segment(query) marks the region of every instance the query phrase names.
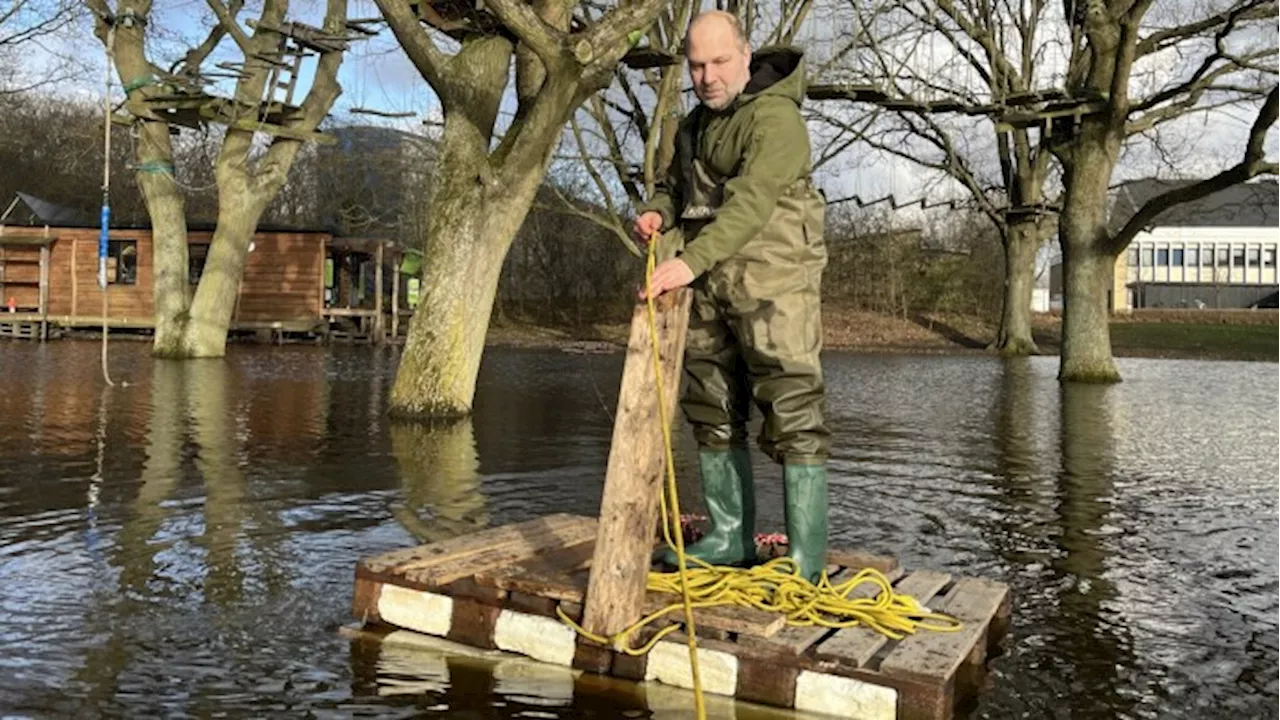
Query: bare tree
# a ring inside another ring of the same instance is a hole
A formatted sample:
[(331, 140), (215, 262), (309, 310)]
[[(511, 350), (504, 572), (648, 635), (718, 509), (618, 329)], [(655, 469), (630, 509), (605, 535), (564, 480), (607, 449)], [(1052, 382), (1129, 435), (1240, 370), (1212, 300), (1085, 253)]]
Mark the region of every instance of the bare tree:
[(45, 59), (54, 63), (55, 68), (44, 67), (37, 71), (27, 71), (32, 50), (40, 50), (40, 42), (69, 27), (80, 5), (73, 0), (2, 0), (0, 4), (0, 98), (34, 89), (61, 80), (64, 61), (44, 51)]
[[(424, 244), (424, 292), (412, 320), (391, 396), (391, 413), (402, 416), (441, 416), (469, 414), (502, 262), (542, 183), (556, 143), (572, 111), (608, 82), (618, 61), (630, 49), (630, 38), (647, 30), (666, 0), (637, 0), (614, 8), (596, 20), (574, 16), (570, 0), (538, 0), (530, 4), (512, 0), (489, 0), (479, 12), (468, 6), (412, 4), (391, 0), (376, 0), (380, 10), (406, 54), (440, 99), (444, 115), (438, 170), (428, 202), (428, 224)], [(499, 113), (514, 65), (516, 111), (496, 142)], [(454, 54), (446, 52), (437, 33), (448, 33), (460, 42)]]
[[(315, 132), (341, 91), (336, 75), (352, 31), (346, 18), (347, 0), (327, 0), (322, 28), (313, 28), (288, 19), (289, 0), (264, 0), (258, 18), (247, 21), (252, 33), (241, 24), (242, 0), (207, 0), (216, 20), (206, 38), (163, 70), (147, 40), (152, 0), (120, 0), (113, 9), (106, 0), (84, 0), (95, 16), (95, 33), (103, 42), (126, 94), (124, 107), (137, 138), (135, 169), (151, 220), (155, 258), (155, 355), (169, 357), (219, 357), (225, 353), (226, 338), (250, 242), (264, 211), (282, 188), (304, 142), (320, 137)], [(217, 223), (202, 276), (192, 297), (187, 292), (187, 211), (171, 133), (179, 125), (198, 127), (211, 122), (224, 128), (212, 175), (217, 189)], [(206, 93), (203, 86), (219, 74), (202, 67), (217, 47), (229, 37), (244, 60), (222, 65), (234, 80), (234, 96), (224, 99)], [(303, 53), (319, 54), (311, 85), (300, 105), (291, 104)], [(287, 88), (283, 101), (276, 97), (281, 85)], [(264, 146), (257, 138), (260, 132), (270, 139)]]
[[(1065, 294), (1062, 353), (1059, 376), (1064, 381), (1114, 382), (1120, 378), (1111, 354), (1107, 301), (1116, 256), (1162, 211), (1182, 202), (1193, 201), (1262, 173), (1275, 174), (1278, 166), (1264, 157), (1264, 138), (1276, 119), (1277, 3), (1273, 0), (1227, 0), (1214, 4), (1154, 6), (1153, 0), (1068, 0), (1064, 7), (1068, 36), (1059, 38), (1070, 50), (1065, 79), (1067, 93), (1082, 101), (1080, 112), (1046, 120), (1048, 143), (1063, 167), (1064, 196), (1059, 235), (1063, 253)], [(1120, 153), (1130, 137), (1155, 130), (1178, 119), (1231, 105), (1256, 107), (1262, 101), (1238, 162), (1209, 178), (1153, 198), (1119, 229), (1111, 227), (1108, 193)]]
[[(1042, 0), (908, 0), (885, 11), (874, 7), (858, 11), (868, 39), (862, 52), (849, 55), (855, 77), (871, 85), (849, 95), (896, 111), (897, 126), (867, 134), (867, 142), (881, 151), (908, 158), (956, 181), (1003, 234), (1006, 250), (1006, 294), (998, 347), (1011, 355), (1035, 350), (1030, 331), (1030, 305), (1036, 249), (1057, 223), (1068, 269), (1062, 376), (1068, 379), (1116, 379), (1107, 331), (1106, 286), (1115, 256), (1130, 241), (1140, 224), (1112, 234), (1108, 229), (1107, 194), (1121, 151), (1147, 144), (1165, 158), (1161, 131), (1176, 120), (1228, 106), (1258, 102), (1275, 83), (1276, 35), (1262, 28), (1277, 17), (1274, 0), (1226, 0), (1210, 6), (1162, 5), (1151, 12), (1154, 0), (1047, 3)], [(1165, 198), (1153, 210), (1198, 197), (1273, 168), (1261, 155), (1263, 137), (1275, 116), (1263, 107), (1243, 161), (1214, 179)], [(974, 142), (975, 128), (985, 121), (995, 129), (994, 145)], [(1054, 156), (1060, 161), (1062, 197), (1053, 199)], [(1149, 222), (1155, 215), (1140, 213), (1135, 221)]]
[[(1005, 252), (1004, 294), (1000, 326), (993, 348), (1008, 356), (1037, 353), (1030, 326), (1036, 252), (1055, 227), (1054, 203), (1045, 194), (1051, 171), (1051, 152), (1022, 125), (1009, 126), (997, 109), (1040, 100), (1036, 90), (1049, 79), (1045, 68), (1054, 59), (1041, 48), (1040, 26), (1044, 3), (1036, 0), (1029, 5), (979, 0), (909, 0), (901, 3), (850, 6), (866, 41), (836, 69), (846, 77), (846, 84), (831, 86), (826, 95), (882, 106), (889, 110), (874, 127), (862, 132), (862, 143), (884, 154), (904, 158), (950, 181), (969, 201), (958, 203), (979, 210), (1000, 234)], [(823, 119), (832, 124), (844, 124), (839, 117), (827, 113)]]

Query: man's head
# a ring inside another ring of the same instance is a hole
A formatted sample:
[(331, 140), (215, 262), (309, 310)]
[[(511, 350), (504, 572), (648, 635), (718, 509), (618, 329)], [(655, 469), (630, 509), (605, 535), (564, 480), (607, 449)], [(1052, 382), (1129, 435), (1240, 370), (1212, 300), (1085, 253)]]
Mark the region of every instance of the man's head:
[(695, 93), (702, 103), (714, 110), (722, 109), (730, 104), (745, 88), (750, 78), (750, 65), (751, 53), (740, 23), (733, 14), (721, 11), (704, 11), (694, 18), (690, 25), (685, 38), (685, 52)]

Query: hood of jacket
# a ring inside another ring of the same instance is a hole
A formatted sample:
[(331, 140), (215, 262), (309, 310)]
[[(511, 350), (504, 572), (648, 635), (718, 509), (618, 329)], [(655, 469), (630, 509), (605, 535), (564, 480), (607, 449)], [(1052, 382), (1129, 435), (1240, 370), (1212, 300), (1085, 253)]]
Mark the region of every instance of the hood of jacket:
[(750, 67), (751, 77), (743, 91), (736, 100), (735, 104), (750, 102), (759, 97), (770, 95), (784, 97), (792, 101), (798, 106), (802, 104), (806, 90), (805, 64), (803, 51), (789, 46), (765, 46), (753, 52)]

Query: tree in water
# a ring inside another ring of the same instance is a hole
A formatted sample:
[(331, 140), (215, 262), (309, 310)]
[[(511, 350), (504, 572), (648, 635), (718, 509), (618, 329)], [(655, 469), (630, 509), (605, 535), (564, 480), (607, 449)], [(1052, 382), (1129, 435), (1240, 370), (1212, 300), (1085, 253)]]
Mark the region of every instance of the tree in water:
[[(113, 10), (106, 0), (84, 0), (95, 17), (95, 33), (105, 45), (127, 96), (125, 104), (136, 134), (135, 175), (150, 217), (154, 251), (154, 355), (165, 358), (222, 357), (251, 240), (265, 210), (283, 187), (305, 141), (318, 137), (315, 132), (341, 92), (337, 76), (349, 34), (346, 0), (327, 0), (322, 28), (317, 29), (286, 21), (289, 0), (266, 0), (250, 34), (238, 19), (244, 0), (208, 0), (216, 19), (207, 37), (164, 71), (147, 43), (147, 27), (153, 15), (152, 0), (120, 0)], [(216, 226), (201, 277), (194, 293), (189, 293), (186, 197), (178, 177), (172, 133), (176, 113), (195, 108), (200, 118), (227, 126), (212, 172), (218, 188)], [(310, 88), (299, 106), (276, 100), (286, 38), (292, 32), (308, 35), (308, 48), (319, 53)], [(229, 35), (244, 58), (237, 68), (234, 95), (224, 102), (204, 94), (201, 66)], [(254, 143), (259, 130), (272, 136), (265, 150)]]
[[(1114, 258), (1134, 235), (1108, 231), (1107, 192), (1122, 148), (1148, 143), (1163, 155), (1165, 124), (1226, 106), (1256, 103), (1275, 83), (1275, 34), (1260, 27), (1277, 18), (1273, 0), (1228, 0), (1229, 6), (1154, 5), (1154, 0), (1011, 4), (978, 0), (907, 0), (902, 2), (853, 6), (864, 45), (848, 56), (847, 71), (889, 93), (885, 108), (896, 112), (897, 123), (864, 131), (867, 144), (918, 163), (956, 181), (1000, 230), (1006, 249), (1005, 309), (994, 348), (1011, 355), (1036, 352), (1030, 324), (1036, 253), (1056, 226), (1063, 244), (1067, 278), (1062, 377), (1069, 379), (1117, 379), (1109, 344), (1105, 295)], [(1175, 199), (1189, 201), (1271, 169), (1260, 154), (1248, 152), (1244, 162)], [(995, 126), (995, 147), (975, 141), (977, 122), (962, 116), (988, 116)], [(982, 157), (998, 157), (998, 177)], [(1055, 187), (1055, 170), (1063, 174), (1061, 191)]]
[[(1064, 194), (1058, 230), (1064, 265), (1064, 316), (1059, 377), (1063, 381), (1117, 382), (1120, 378), (1111, 353), (1108, 301), (1116, 257), (1160, 212), (1180, 203), (1194, 201), (1261, 174), (1276, 174), (1277, 164), (1266, 160), (1263, 148), (1267, 132), (1277, 119), (1275, 0), (1237, 0), (1209, 5), (1168, 3), (1157, 7), (1153, 0), (1086, 0), (1066, 3), (1068, 61), (1065, 82), (1069, 96), (1092, 104), (1081, 113), (1047, 120), (1050, 147), (1062, 166)], [(1108, 200), (1113, 174), (1126, 143), (1139, 134), (1158, 139), (1161, 128), (1174, 120), (1228, 106), (1252, 106), (1262, 100), (1239, 161), (1211, 177), (1156, 196), (1118, 228), (1113, 224)]]
[[(428, 200), (428, 219), (423, 245), (423, 290), (411, 323), (391, 394), (391, 414), (402, 417), (444, 417), (469, 415), (503, 261), (544, 180), (552, 153), (572, 112), (609, 81), (617, 63), (654, 21), (667, 0), (639, 0), (619, 6), (597, 19), (573, 16), (569, 0), (487, 0), (484, 11), (457, 18), (441, 16), (436, 7), (393, 0), (375, 0), (403, 50), (440, 99), (444, 118), (436, 172)], [(514, 64), (516, 112), (500, 138), (496, 138), (497, 121)], [(458, 39), (457, 53), (447, 54), (421, 19), (446, 30)]]

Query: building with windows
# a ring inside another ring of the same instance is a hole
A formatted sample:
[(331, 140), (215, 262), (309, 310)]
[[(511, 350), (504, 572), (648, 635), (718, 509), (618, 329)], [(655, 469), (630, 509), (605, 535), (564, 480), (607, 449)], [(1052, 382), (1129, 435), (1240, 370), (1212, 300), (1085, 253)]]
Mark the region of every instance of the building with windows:
[[(1111, 302), (1112, 311), (1122, 312), (1145, 308), (1219, 309), (1261, 307), (1276, 307), (1277, 287), (1277, 253), (1280, 248), (1280, 196), (1275, 179), (1235, 185), (1198, 201), (1176, 206), (1159, 215), (1116, 260)], [(1117, 191), (1112, 212), (1113, 229), (1118, 229), (1151, 198), (1190, 182), (1143, 180), (1122, 185)]]

